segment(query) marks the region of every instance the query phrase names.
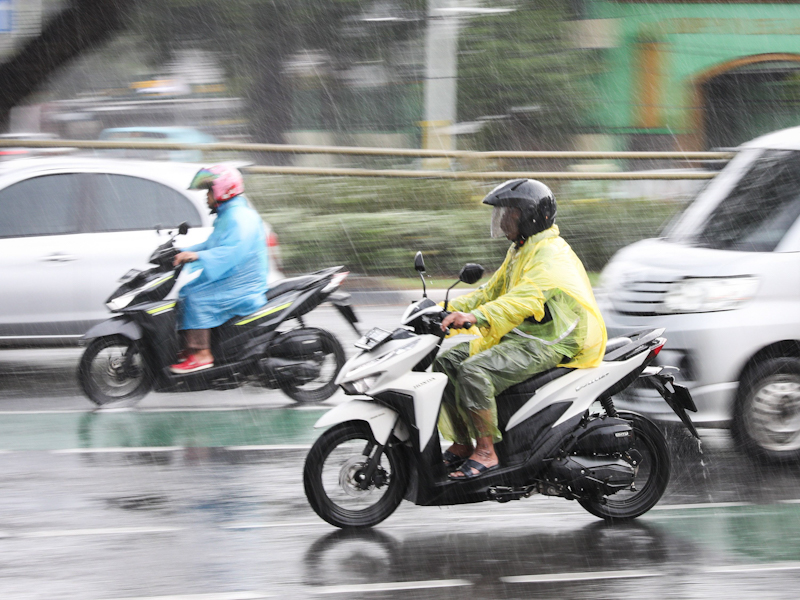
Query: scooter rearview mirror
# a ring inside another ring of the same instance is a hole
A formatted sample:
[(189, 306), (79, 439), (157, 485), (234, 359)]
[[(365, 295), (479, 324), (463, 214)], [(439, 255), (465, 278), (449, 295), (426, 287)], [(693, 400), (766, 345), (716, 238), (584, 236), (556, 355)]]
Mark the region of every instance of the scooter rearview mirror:
[(460, 281), (469, 285), (473, 284), (480, 280), (484, 273), (484, 269), (481, 265), (474, 263), (467, 263), (461, 270), (459, 274), (459, 279)]
[(423, 287), (423, 298), (427, 298), (425, 279), (424, 280), (425, 267), (423, 258), (422, 254), (419, 250), (415, 256), (414, 265), (416, 270), (419, 274), (422, 281)]
[(414, 265), (417, 272), (423, 273), (426, 271), (423, 257), (422, 252), (418, 251), (415, 256)]
[(180, 235), (184, 235), (188, 232), (189, 228), (189, 226), (187, 222), (183, 222), (179, 225), (178, 232)]

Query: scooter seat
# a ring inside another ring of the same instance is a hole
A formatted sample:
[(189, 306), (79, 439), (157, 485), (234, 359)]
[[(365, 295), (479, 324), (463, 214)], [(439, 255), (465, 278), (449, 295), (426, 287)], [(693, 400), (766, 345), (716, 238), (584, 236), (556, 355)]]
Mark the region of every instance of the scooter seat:
[(500, 394), (499, 397), (514, 396), (521, 395), (529, 398), (535, 391), (551, 381), (574, 370), (574, 369), (563, 367), (557, 367), (535, 375), (529, 379), (520, 383), (510, 387)]
[(629, 344), (633, 341), (627, 337), (615, 337), (607, 341), (605, 349), (605, 356), (612, 352)]
[(319, 281), (319, 276), (307, 275), (282, 280), (272, 287), (268, 288), (267, 295), (269, 300), (287, 292), (304, 289), (313, 283)]

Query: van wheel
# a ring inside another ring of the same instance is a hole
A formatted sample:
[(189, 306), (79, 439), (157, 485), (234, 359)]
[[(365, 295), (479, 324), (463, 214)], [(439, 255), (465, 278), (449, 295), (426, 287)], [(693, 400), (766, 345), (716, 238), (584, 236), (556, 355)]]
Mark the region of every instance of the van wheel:
[(735, 406), (732, 431), (735, 438), (749, 454), (762, 461), (776, 463), (797, 461), (800, 457), (800, 358), (783, 357), (762, 362), (746, 373), (740, 384)]
[(150, 391), (152, 376), (141, 352), (139, 343), (122, 336), (108, 336), (93, 340), (84, 353), (79, 364), (78, 378), (81, 389), (91, 401), (100, 406), (123, 401), (131, 402), (140, 400)]

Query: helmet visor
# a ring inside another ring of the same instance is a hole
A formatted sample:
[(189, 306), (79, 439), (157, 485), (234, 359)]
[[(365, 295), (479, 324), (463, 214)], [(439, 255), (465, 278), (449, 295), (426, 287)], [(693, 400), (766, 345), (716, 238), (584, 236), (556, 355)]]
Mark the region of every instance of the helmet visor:
[(188, 189), (191, 190), (207, 190), (212, 189), (212, 185), (217, 176), (217, 175), (205, 168), (201, 168), (195, 175)]
[(519, 221), (520, 213), (519, 208), (503, 206), (494, 206), (493, 209), (490, 232), (492, 238), (500, 238), (512, 236), (517, 237), (519, 229)]

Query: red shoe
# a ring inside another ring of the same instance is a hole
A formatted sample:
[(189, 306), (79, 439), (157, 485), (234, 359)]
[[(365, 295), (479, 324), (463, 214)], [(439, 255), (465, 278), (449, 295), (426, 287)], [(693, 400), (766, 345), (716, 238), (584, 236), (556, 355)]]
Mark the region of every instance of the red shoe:
[(214, 366), (214, 360), (210, 360), (201, 362), (197, 360), (196, 355), (190, 355), (186, 360), (170, 366), (170, 370), (172, 373), (179, 374), (185, 374), (211, 368)]

